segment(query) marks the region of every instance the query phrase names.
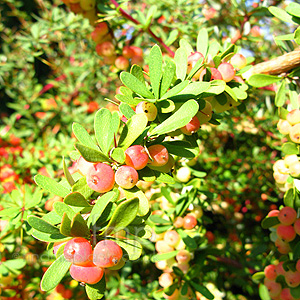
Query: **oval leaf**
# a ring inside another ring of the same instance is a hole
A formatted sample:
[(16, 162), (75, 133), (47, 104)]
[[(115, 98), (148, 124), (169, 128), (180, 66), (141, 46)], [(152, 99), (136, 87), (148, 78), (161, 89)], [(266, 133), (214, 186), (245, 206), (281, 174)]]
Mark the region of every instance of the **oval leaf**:
[(258, 88), (260, 87), (264, 87), (282, 80), (282, 78), (277, 76), (262, 74), (254, 74), (248, 79), (248, 83), (253, 86)]
[(89, 134), (83, 126), (77, 123), (73, 123), (72, 128), (73, 132), (77, 139), (80, 143), (86, 146), (97, 150), (98, 148), (96, 144)]
[(156, 99), (160, 98), (159, 97), (160, 86), (160, 82), (162, 74), (162, 55), (160, 47), (158, 45), (154, 45), (156, 46), (153, 46), (150, 52), (149, 59), (149, 72), (151, 85)]
[(72, 263), (67, 261), (66, 260), (63, 254), (58, 259), (54, 261), (44, 274), (41, 283), (41, 289), (44, 291), (48, 291), (56, 287), (65, 275), (69, 269)]
[(173, 131), (184, 126), (191, 121), (191, 120), (196, 114), (198, 112), (199, 106), (197, 102), (193, 100), (189, 100), (180, 107), (178, 111), (177, 111), (171, 116), (159, 125), (152, 130), (151, 135), (159, 135)]
[(99, 150), (96, 150), (94, 149), (78, 143), (76, 143), (75, 146), (76, 148), (82, 156), (86, 161), (95, 163), (100, 162), (109, 162), (112, 161)]
[(36, 230), (42, 232), (50, 234), (57, 234), (59, 233), (59, 229), (52, 225), (46, 221), (35, 216), (29, 216), (27, 220), (30, 226)]

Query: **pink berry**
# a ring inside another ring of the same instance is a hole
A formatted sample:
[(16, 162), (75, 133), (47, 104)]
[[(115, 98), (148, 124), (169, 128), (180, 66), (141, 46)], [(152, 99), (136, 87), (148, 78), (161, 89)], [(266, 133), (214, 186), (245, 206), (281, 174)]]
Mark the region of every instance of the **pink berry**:
[(92, 247), (89, 241), (83, 238), (79, 237), (72, 239), (66, 243), (66, 245), (64, 249), (64, 256), (66, 260), (71, 262), (76, 265), (86, 265), (86, 264), (91, 262), (91, 258), (93, 251), (92, 252)]
[(276, 282), (277, 281), (273, 281), (269, 280), (271, 281), (266, 281), (265, 284), (269, 292), (269, 294), (271, 297), (275, 297), (279, 295), (281, 293), (282, 289), (281, 284)]
[(70, 268), (70, 273), (71, 277), (77, 281), (82, 282), (89, 284), (95, 284), (101, 280), (103, 276), (104, 272), (104, 270), (103, 269), (92, 264), (88, 266), (80, 266), (72, 264)]
[(300, 111), (299, 109), (295, 109), (291, 111), (290, 111), (287, 116), (287, 121), (292, 125), (296, 125), (294, 124), (300, 123)]
[(111, 240), (102, 240), (95, 245), (93, 256), (93, 262), (96, 266), (105, 268), (110, 267), (112, 267), (118, 264), (121, 259), (123, 255), (122, 249), (121, 248), (118, 244)]
[(171, 231), (167, 231), (164, 236), (164, 240), (169, 246), (174, 247), (179, 243), (180, 239), (180, 237), (178, 233), (174, 230), (169, 230)]
[(295, 300), (295, 298), (291, 295), (290, 290), (289, 288), (286, 288), (282, 289), (282, 290), (280, 294), (280, 299), (283, 300)]
[(293, 208), (286, 206), (281, 209), (278, 215), (278, 220), (282, 223), (280, 224), (286, 225), (290, 225), (294, 223), (296, 219), (297, 215), (297, 212)]
[(189, 214), (187, 214), (183, 219), (184, 224), (183, 225), (184, 229), (193, 229), (197, 224), (197, 220), (193, 215)]
[(275, 280), (277, 276), (276, 270), (276, 266), (272, 264), (267, 266), (266, 266), (264, 270), (264, 271), (266, 278), (270, 279), (271, 280)]
[[(190, 55), (189, 54), (188, 60), (187, 73), (189, 74), (192, 69), (195, 65), (199, 59), (203, 59), (201, 60), (204, 61), (204, 56), (199, 52), (195, 52)], [(203, 71), (203, 68), (202, 68), (192, 77), (195, 79), (199, 79), (200, 76), (202, 71)]]
[(96, 51), (98, 55), (108, 57), (113, 56), (115, 53), (115, 47), (111, 41), (106, 41), (102, 43), (97, 45), (96, 47)]
[(197, 132), (201, 125), (199, 120), (197, 116), (194, 116), (190, 122), (180, 129), (185, 135), (191, 135), (195, 132)]
[(285, 275), (286, 271), (284, 270), (283, 265), (284, 262), (282, 262), (284, 261), (280, 262), (277, 264), (275, 269), (276, 271), (277, 276), (281, 275)]
[(229, 63), (226, 62), (222, 63), (221, 63), (217, 69), (221, 74), (224, 81), (227, 82), (231, 81), (235, 76), (236, 71), (235, 70), (233, 66)]
[(176, 258), (177, 262), (181, 264), (187, 264), (191, 259), (191, 253), (187, 250), (181, 250), (177, 253)]
[(293, 226), (294, 226), (294, 227), (296, 234), (300, 235), (300, 219), (296, 219)]
[(289, 242), (295, 239), (296, 235), (296, 233), (293, 226), (289, 225), (279, 225), (276, 230), (277, 234), (279, 238), (286, 242)]
[(104, 163), (97, 163), (90, 168), (86, 179), (87, 181), (88, 186), (93, 190), (100, 193), (104, 193), (109, 191), (114, 187), (115, 179), (115, 175), (113, 169), (108, 165)]
[(183, 227), (184, 222), (182, 217), (177, 217), (174, 222), (174, 226), (177, 228), (179, 228)]
[(172, 285), (173, 283), (173, 278), (171, 274), (169, 273), (162, 273), (160, 277), (159, 278), (159, 283), (163, 288), (164, 286), (164, 288)]
[(140, 145), (132, 145), (134, 146), (130, 146), (125, 152), (126, 157), (125, 160), (126, 165), (127, 165), (134, 168), (134, 169), (139, 170), (143, 169), (147, 165), (149, 158), (149, 157), (144, 147)]
[(295, 143), (299, 144), (300, 142), (300, 123), (296, 123), (298, 124), (293, 125), (291, 129), (290, 128), (289, 136), (291, 140)]
[(120, 57), (117, 57), (115, 61), (115, 65), (118, 69), (123, 70), (127, 70), (129, 66), (129, 62), (128, 59), (122, 56), (118, 56)]
[(121, 187), (125, 189), (130, 189), (134, 187), (137, 184), (138, 180), (138, 174), (136, 170), (132, 167), (124, 165), (125, 166), (122, 166), (116, 171), (115, 178), (116, 183)]
[(275, 242), (275, 246), (276, 246), (278, 251), (282, 254), (286, 254), (290, 252), (291, 250), (290, 246), (289, 246), (288, 242), (283, 241), (279, 238), (277, 238)]
[(300, 271), (300, 259), (298, 259), (296, 265), (296, 269), (299, 273)]
[(149, 160), (149, 164), (152, 166), (157, 166), (157, 167), (165, 165), (168, 162), (169, 158), (169, 154), (167, 149), (163, 145), (157, 144), (155, 145), (153, 145), (148, 148), (148, 151), (152, 159), (153, 160)]
[(236, 54), (231, 58), (230, 63), (236, 68), (234, 69), (240, 70), (244, 68), (247, 64), (247, 59), (241, 54), (238, 53)]
[(300, 272), (296, 271), (296, 272), (291, 271), (287, 271), (285, 274), (285, 280), (288, 286), (294, 288), (292, 287), (297, 287), (300, 283)]
[(174, 251), (174, 248), (168, 244), (165, 240), (160, 240), (155, 243), (155, 248), (158, 253), (166, 253)]
[(79, 172), (80, 173), (84, 176), (86, 176), (87, 175), (90, 168), (91, 167), (95, 164), (90, 162), (89, 162), (85, 160), (81, 155), (77, 161), (77, 168)]

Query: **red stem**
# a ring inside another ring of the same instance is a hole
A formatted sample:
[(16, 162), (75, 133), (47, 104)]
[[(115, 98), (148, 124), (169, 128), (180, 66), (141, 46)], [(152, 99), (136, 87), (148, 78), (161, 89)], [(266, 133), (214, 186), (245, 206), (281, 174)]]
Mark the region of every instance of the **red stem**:
[[(142, 24), (137, 20), (135, 19), (127, 13), (124, 9), (120, 8), (120, 5), (115, 0), (111, 0), (111, 1), (123, 16), (127, 19), (131, 21), (137, 25), (138, 25)], [(160, 43), (163, 48), (164, 48), (173, 58), (175, 53), (162, 41), (162, 39), (154, 34), (150, 27), (148, 27), (147, 30), (150, 35), (159, 43)]]

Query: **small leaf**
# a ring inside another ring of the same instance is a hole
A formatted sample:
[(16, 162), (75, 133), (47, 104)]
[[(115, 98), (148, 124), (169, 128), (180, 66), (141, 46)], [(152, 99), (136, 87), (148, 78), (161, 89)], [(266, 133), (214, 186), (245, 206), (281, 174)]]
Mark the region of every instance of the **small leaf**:
[(201, 53), (205, 58), (207, 52), (209, 43), (208, 38), (208, 33), (206, 28), (204, 28), (200, 30), (197, 37), (197, 51)]
[(137, 214), (139, 205), (139, 200), (138, 198), (134, 198), (122, 202), (122, 203), (118, 205), (112, 216), (106, 228), (101, 234), (101, 236), (106, 235), (122, 230), (134, 220)]
[(262, 272), (257, 272), (252, 275), (252, 280), (258, 282), (259, 282), (265, 278), (265, 274), (262, 270)]
[(183, 141), (179, 141), (179, 140), (177, 141), (163, 142), (162, 145), (163, 145), (167, 148), (168, 152), (177, 156), (188, 158), (194, 158), (195, 156), (196, 155), (192, 152), (193, 150), (193, 148), (189, 142)]
[(85, 287), (87, 295), (89, 299), (94, 300), (102, 299), (104, 296), (106, 290), (106, 286), (105, 277), (104, 275), (101, 280), (97, 283), (92, 285), (90, 284), (86, 284)]
[(90, 148), (97, 150), (98, 148), (96, 144), (93, 140), (89, 134), (83, 126), (77, 123), (73, 123), (72, 128), (74, 134), (79, 142), (84, 145)]
[(163, 95), (165, 94), (171, 85), (173, 81), (174, 77), (176, 73), (176, 66), (174, 62), (173, 61), (169, 61), (164, 69), (164, 72), (162, 78), (161, 85), (161, 89), (160, 94)]
[(214, 299), (214, 295), (205, 287), (193, 281), (190, 281), (190, 283), (193, 287), (194, 288), (205, 297), (210, 300)]
[(261, 299), (262, 300), (271, 300), (270, 295), (269, 297), (269, 292), (267, 288), (264, 284), (260, 284), (259, 287), (259, 295)]
[(49, 234), (34, 230), (32, 233), (32, 236), (41, 241), (48, 242), (58, 242), (65, 241), (69, 240), (69, 238), (59, 233), (57, 234)]
[(27, 263), (25, 259), (9, 259), (11, 260), (2, 261), (1, 263), (5, 265), (8, 269), (12, 269), (19, 270), (23, 268)]
[(171, 89), (164, 94), (162, 96), (160, 100), (159, 101), (176, 96), (177, 96), (179, 92), (181, 92), (184, 88), (188, 86), (189, 82), (187, 79), (186, 81), (184, 81), (176, 85)]
[(294, 188), (293, 190), (292, 188), (287, 191), (286, 192), (284, 196), (284, 205), (287, 206), (294, 208), (295, 197)]
[(50, 234), (59, 234), (59, 229), (52, 225), (46, 221), (42, 219), (35, 216), (29, 216), (27, 220), (30, 226), (36, 230), (42, 232)]
[(128, 199), (135, 197), (136, 197), (139, 199), (138, 213), (139, 216), (143, 216), (147, 214), (149, 210), (149, 202), (147, 198), (143, 192), (137, 187), (135, 185), (135, 187), (129, 190), (123, 190), (126, 197)]
[(196, 114), (198, 112), (199, 106), (197, 102), (193, 100), (188, 100), (190, 101), (185, 102), (175, 113), (159, 125), (152, 130), (151, 135), (159, 135), (173, 131), (186, 125)]
[[(119, 128), (120, 120), (118, 113), (116, 112), (111, 113), (108, 109), (104, 108), (102, 108), (96, 113), (94, 121), (94, 126), (96, 138), (98, 143), (100, 147), (103, 152), (103, 154), (107, 156), (110, 149), (113, 143), (114, 139), (114, 138), (117, 134)], [(106, 160), (101, 160), (104, 161), (108, 161)], [(98, 150), (100, 149), (95, 149)]]
[(297, 155), (299, 154), (299, 150), (297, 145), (295, 143), (289, 142), (287, 142), (282, 145), (282, 152), (286, 155), (291, 155), (295, 154)]
[(171, 185), (176, 183), (175, 179), (171, 176), (166, 173), (160, 172), (156, 170), (154, 170), (154, 173), (156, 177), (156, 179), (158, 182), (170, 184)]
[(296, 23), (292, 20), (292, 16), (290, 15), (284, 10), (276, 6), (272, 6), (268, 8), (271, 14), (272, 14), (279, 19), (285, 22), (292, 23)]
[(93, 208), (87, 221), (88, 226), (94, 226), (98, 220), (101, 216), (106, 207), (110, 202), (114, 202), (118, 199), (119, 195), (120, 194), (114, 191), (110, 191), (110, 192), (104, 194), (104, 195), (97, 199), (96, 203)]
[(145, 98), (149, 99), (153, 99), (155, 98), (153, 94), (148, 90), (145, 84), (144, 84), (133, 75), (127, 72), (123, 71), (120, 76), (120, 78), (123, 84), (129, 88), (134, 92)]
[(290, 288), (290, 292), (293, 298), (296, 299), (300, 299), (300, 286), (298, 286), (294, 288)]
[(176, 66), (176, 74), (177, 78), (182, 80), (183, 82), (185, 78), (187, 71), (188, 57), (187, 52), (182, 48), (178, 48), (175, 53), (174, 59)]
[(225, 91), (226, 83), (222, 80), (214, 80), (210, 82), (210, 86), (204, 93), (203, 91), (202, 97), (208, 97), (218, 95), (224, 92)]
[(86, 161), (95, 163), (100, 162), (109, 162), (112, 161), (99, 150), (96, 150), (92, 148), (90, 148), (81, 144), (76, 143), (75, 146), (76, 148), (82, 156)]
[(124, 149), (125, 150), (142, 134), (146, 127), (148, 122), (148, 118), (143, 114), (137, 114), (131, 117), (127, 122), (124, 127), (119, 140), (118, 147), (120, 147)]
[(168, 97), (171, 99), (176, 102), (184, 102), (187, 100), (192, 99), (196, 99), (197, 96), (197, 99), (200, 95), (206, 92), (209, 90), (210, 84), (210, 82), (192, 82), (186, 87), (176, 95), (173, 97)]
[(67, 167), (65, 162), (65, 158), (63, 156), (63, 166), (64, 174), (67, 180), (71, 187), (72, 185), (73, 187), (73, 185), (75, 182)]
[(134, 110), (130, 107), (131, 106), (125, 103), (121, 103), (119, 107), (120, 112), (128, 119), (129, 119), (134, 115), (136, 114)]
[(248, 79), (248, 83), (253, 86), (258, 88), (260, 87), (264, 87), (282, 80), (282, 78), (277, 76), (262, 74), (254, 74)]
[(294, 35), (294, 37), (293, 38), (298, 45), (300, 45), (300, 27), (299, 27), (295, 30)]
[(149, 59), (149, 69), (150, 81), (154, 94), (157, 100), (159, 98), (160, 84), (160, 82), (162, 74), (162, 54), (160, 49), (158, 45), (154, 45), (156, 46), (153, 46), (150, 52)]
[(69, 189), (58, 183), (53, 179), (39, 174), (35, 176), (34, 179), (37, 185), (38, 185), (42, 188), (56, 195), (64, 198), (66, 195), (70, 193)]
[(285, 81), (283, 80), (280, 85), (278, 91), (276, 93), (275, 100), (275, 104), (278, 108), (279, 107), (283, 106), (286, 100), (285, 95)]
[(280, 223), (277, 217), (267, 217), (262, 221), (262, 225), (261, 223), (263, 229), (268, 229), (274, 226), (275, 226)]
[(293, 16), (298, 17), (296, 18), (300, 18), (300, 4), (295, 2), (292, 2), (291, 4), (290, 2), (286, 8), (286, 12)]
[(73, 219), (76, 213), (71, 207), (66, 204), (62, 202), (55, 202), (53, 206), (55, 212), (61, 217), (63, 217), (64, 213), (68, 213), (67, 214), (69, 218), (69, 219)]
[(61, 223), (61, 216), (59, 216), (54, 210), (52, 211), (51, 211), (42, 217), (42, 219), (53, 225), (55, 225)]
[(123, 240), (117, 239), (119, 240), (114, 240), (125, 252), (123, 255), (124, 257), (129, 259), (130, 260), (136, 260), (141, 256), (142, 252), (142, 247), (140, 243), (138, 241), (129, 239), (121, 239)]
[(94, 193), (94, 190), (93, 190), (88, 186), (86, 181), (86, 177), (81, 177), (72, 187), (72, 192), (77, 192), (79, 193), (87, 199)]
[[(143, 73), (143, 69), (138, 65), (134, 65), (136, 64), (132, 65), (130, 72), (133, 75), (144, 84), (145, 82), (144, 74)], [(133, 93), (128, 89), (130, 91), (130, 95)], [(129, 93), (125, 94), (128, 95), (128, 94)], [(122, 88), (124, 88), (123, 86)]]
[(183, 241), (190, 250), (195, 249), (197, 248), (197, 244), (194, 239), (187, 234), (184, 230), (180, 229), (179, 228), (178, 232), (181, 237)]
[(156, 262), (169, 259), (175, 257), (179, 251), (180, 250), (175, 250), (177, 251), (173, 251), (165, 253), (157, 254), (152, 256), (151, 258), (151, 262), (155, 263)]
[(83, 195), (78, 192), (74, 192), (68, 195), (64, 198), (64, 203), (66, 203), (68, 205), (78, 207), (91, 207), (91, 206), (84, 197)]
[(111, 157), (112, 159), (120, 164), (123, 164), (125, 161), (125, 153), (123, 149), (121, 148), (114, 148), (112, 152), (111, 153)]
[(55, 288), (59, 283), (65, 275), (69, 269), (72, 263), (67, 261), (66, 260), (63, 254), (58, 259), (54, 261), (44, 274), (41, 281), (41, 289), (44, 291), (48, 291)]
[(154, 223), (161, 224), (171, 224), (171, 221), (169, 220), (167, 220), (157, 215), (151, 215), (149, 218), (150, 221)]
[(62, 222), (60, 228), (60, 230), (61, 234), (69, 237), (73, 237), (73, 235), (71, 233), (71, 220), (68, 216), (67, 213), (64, 213), (62, 218)]
[(73, 219), (72, 218), (71, 228), (71, 232), (72, 236), (77, 237), (89, 237), (90, 233), (90, 232), (85, 220), (83, 218), (80, 213), (77, 213)]

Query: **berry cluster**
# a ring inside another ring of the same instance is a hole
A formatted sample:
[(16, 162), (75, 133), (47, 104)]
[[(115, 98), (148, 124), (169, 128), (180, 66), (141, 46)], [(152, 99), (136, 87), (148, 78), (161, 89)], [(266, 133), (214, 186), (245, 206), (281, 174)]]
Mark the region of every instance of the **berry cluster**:
[[(284, 261), (280, 261), (277, 265), (271, 264), (265, 267), (264, 272), (265, 278), (264, 283), (268, 290), (271, 298), (274, 300), (297, 299), (292, 296), (290, 289), (300, 286), (300, 259), (294, 259), (290, 260), (286, 258)], [(297, 214), (294, 208), (286, 206), (280, 210), (274, 210), (269, 212), (268, 217), (272, 217), (277, 219), (279, 224), (272, 226), (272, 231), (276, 232), (277, 237), (275, 241), (275, 245), (279, 253), (284, 254), (291, 254), (292, 256), (294, 246), (300, 239), (300, 218), (297, 218)]]
[[(111, 240), (100, 240), (93, 249), (89, 241), (80, 237), (69, 240), (64, 247), (64, 256), (66, 260), (72, 262), (70, 269), (70, 274), (76, 281), (89, 284), (95, 284), (101, 280), (103, 276), (105, 268), (110, 268), (119, 269), (125, 264), (124, 260), (122, 260), (123, 254), (121, 247), (115, 242)], [(61, 245), (59, 244), (54, 246), (54, 252), (56, 252)]]
[[(114, 165), (112, 166), (106, 163), (92, 163), (87, 161), (81, 156), (77, 161), (77, 170), (84, 176), (86, 176), (86, 180), (89, 187), (93, 190), (100, 193), (104, 193), (112, 190), (115, 184), (124, 189), (131, 189), (136, 185), (139, 179), (139, 175), (137, 171), (146, 167), (147, 165), (152, 168), (159, 170), (167, 167), (169, 172), (174, 165), (174, 160), (170, 154), (169, 156), (168, 150), (162, 145), (156, 144), (148, 147), (147, 150), (141, 145), (134, 145), (129, 147), (125, 152), (125, 165), (117, 167)], [(113, 168), (117, 168), (115, 173)]]
[(279, 132), (283, 134), (288, 136), (291, 141), (295, 143), (300, 144), (300, 110), (298, 109), (294, 109), (287, 114), (286, 119), (280, 119), (277, 125)]

